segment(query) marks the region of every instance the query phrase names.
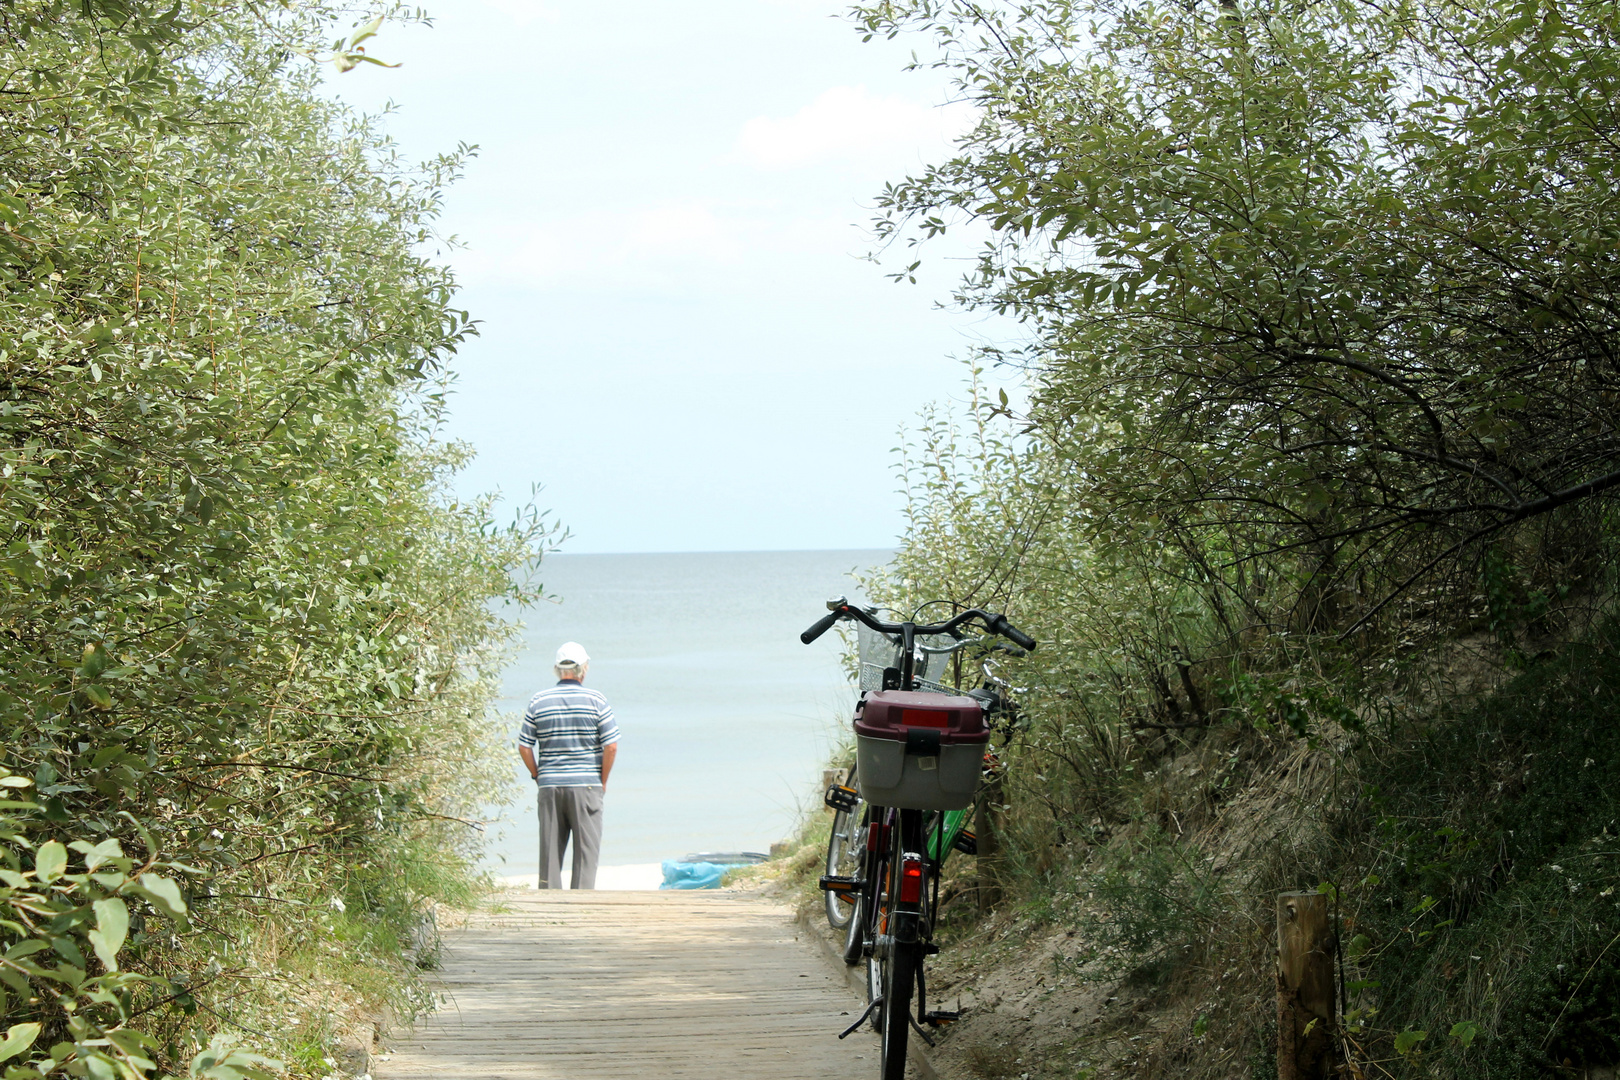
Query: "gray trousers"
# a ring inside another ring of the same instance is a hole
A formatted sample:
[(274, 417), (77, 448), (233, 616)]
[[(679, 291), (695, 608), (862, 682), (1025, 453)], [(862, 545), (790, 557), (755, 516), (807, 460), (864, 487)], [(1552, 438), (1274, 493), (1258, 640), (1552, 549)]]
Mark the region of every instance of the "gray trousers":
[(597, 786), (540, 786), (537, 790), (539, 834), (539, 888), (563, 889), (561, 857), (572, 836), (572, 889), (594, 889), (602, 827), (603, 787)]

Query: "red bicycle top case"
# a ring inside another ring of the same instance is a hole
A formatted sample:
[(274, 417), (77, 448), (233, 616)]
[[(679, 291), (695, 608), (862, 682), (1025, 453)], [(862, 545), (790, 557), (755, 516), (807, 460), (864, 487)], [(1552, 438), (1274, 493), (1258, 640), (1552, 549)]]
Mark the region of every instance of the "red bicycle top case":
[(942, 745), (985, 742), (989, 738), (980, 703), (973, 698), (932, 693), (886, 690), (869, 693), (855, 722), (857, 736), (905, 742), (907, 729), (936, 730)]

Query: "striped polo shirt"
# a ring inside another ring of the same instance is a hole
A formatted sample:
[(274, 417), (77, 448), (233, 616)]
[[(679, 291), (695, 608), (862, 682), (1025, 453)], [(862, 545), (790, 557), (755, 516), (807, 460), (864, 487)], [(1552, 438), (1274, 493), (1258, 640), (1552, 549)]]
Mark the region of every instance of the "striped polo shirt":
[(619, 732), (611, 709), (602, 694), (575, 680), (561, 680), (553, 687), (537, 692), (529, 702), (519, 734), (519, 743), (534, 750), (538, 772), (537, 783), (542, 786), (595, 786), (601, 783), (602, 749), (619, 740)]

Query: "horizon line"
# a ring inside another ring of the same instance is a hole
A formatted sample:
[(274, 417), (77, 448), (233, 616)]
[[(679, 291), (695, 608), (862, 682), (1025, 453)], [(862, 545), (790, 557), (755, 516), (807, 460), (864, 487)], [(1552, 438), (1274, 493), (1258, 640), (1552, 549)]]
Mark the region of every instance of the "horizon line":
[(636, 555), (715, 554), (734, 555), (757, 554), (812, 554), (846, 552), (897, 552), (897, 547), (841, 547), (822, 548), (777, 548), (650, 550), (590, 551), (586, 552), (555, 550), (542, 555), (540, 560), (561, 556)]

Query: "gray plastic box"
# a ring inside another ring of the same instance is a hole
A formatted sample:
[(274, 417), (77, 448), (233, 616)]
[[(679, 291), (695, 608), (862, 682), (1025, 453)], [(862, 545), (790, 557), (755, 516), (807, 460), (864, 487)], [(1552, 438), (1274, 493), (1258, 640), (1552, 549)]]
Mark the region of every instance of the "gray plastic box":
[(882, 691), (869, 694), (856, 721), (857, 779), (863, 799), (872, 804), (906, 809), (955, 810), (971, 806), (981, 774), (988, 735), (978, 702), (971, 698), (929, 693)]

